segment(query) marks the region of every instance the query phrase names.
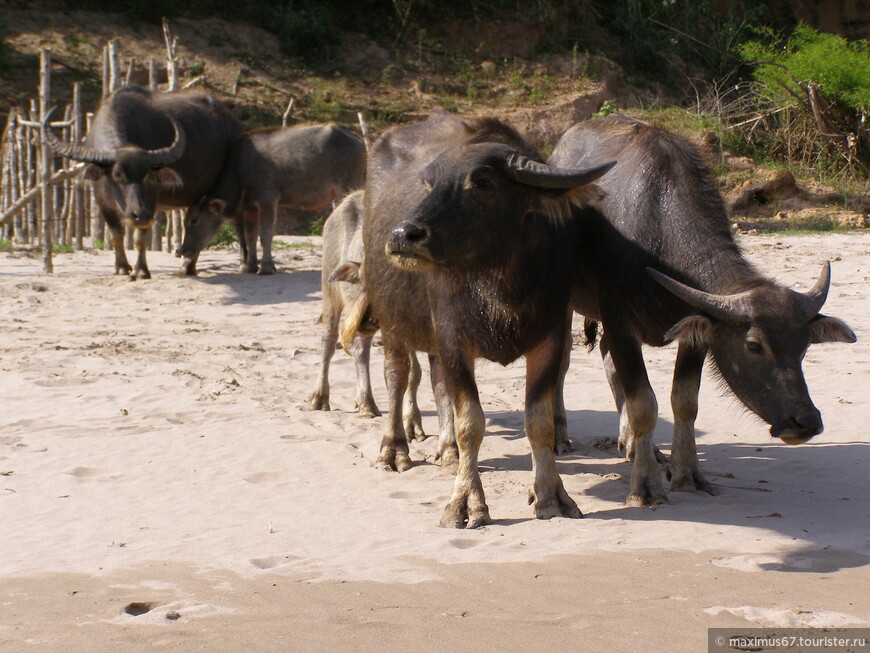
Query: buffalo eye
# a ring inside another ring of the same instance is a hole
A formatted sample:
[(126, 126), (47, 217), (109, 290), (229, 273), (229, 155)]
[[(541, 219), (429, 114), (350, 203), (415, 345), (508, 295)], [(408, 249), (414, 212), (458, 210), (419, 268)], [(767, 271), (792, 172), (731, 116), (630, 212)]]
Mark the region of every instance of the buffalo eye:
[(112, 172), (112, 177), (115, 182), (121, 183), (124, 181), (125, 177), (122, 171), (116, 168)]
[(192, 216), (190, 220), (190, 225), (193, 226), (197, 225), (199, 221), (199, 217), (197, 216)]
[(764, 353), (764, 349), (761, 343), (757, 341), (751, 340), (746, 342), (746, 347), (749, 352), (755, 355), (760, 355)]
[(495, 184), (494, 184), (493, 180), (487, 177), (477, 177), (472, 180), (472, 188), (484, 190), (493, 188)]

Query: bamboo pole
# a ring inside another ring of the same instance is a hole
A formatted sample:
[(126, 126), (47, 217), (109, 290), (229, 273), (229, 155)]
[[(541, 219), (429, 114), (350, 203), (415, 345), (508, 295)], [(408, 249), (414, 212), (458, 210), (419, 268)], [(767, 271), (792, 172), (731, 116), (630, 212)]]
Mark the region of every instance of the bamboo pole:
[[(37, 182), (37, 170), (38, 166), (37, 155), (34, 145), (34, 140), (33, 136), (34, 128), (25, 124), (26, 131), (27, 161), (27, 183), (25, 188), (31, 188), (35, 186)], [(38, 227), (36, 210), (34, 206), (28, 205), (26, 212), (28, 240), (28, 244), (34, 244), (38, 237), (39, 232)], [(31, 100), (30, 105), (30, 122), (35, 124), (38, 120), (37, 105), (35, 100)]]
[[(43, 269), (45, 273), (53, 273), (51, 221), (53, 217), (52, 213), (51, 198), (52, 194), (49, 182), (52, 176), (53, 158), (52, 152), (47, 143), (43, 142), (41, 149), (40, 181), (43, 185), (41, 194), (42, 212), (42, 236), (43, 258)], [(39, 103), (39, 116), (41, 122), (49, 111), (51, 72), (51, 49), (45, 48), (40, 51), (40, 80)]]
[(164, 18), (162, 22), (165, 43), (167, 48), (168, 91), (173, 92), (179, 90), (178, 64), (177, 53), (177, 38), (172, 36), (170, 24), (168, 19)]
[(286, 127), (288, 119), (292, 111), (295, 102), (295, 98), (291, 98), (283, 115), (282, 116), (282, 127)]
[(361, 130), (366, 150), (367, 152), (370, 148), (370, 141), (368, 125), (363, 112), (358, 112), (357, 116), (358, 120)]
[[(84, 248), (83, 241), (85, 233), (85, 217), (84, 213), (85, 201), (85, 191), (81, 183), (77, 181), (72, 186), (72, 190), (74, 210), (74, 237), (76, 250), (80, 251)], [(84, 115), (81, 95), (82, 87), (81, 82), (75, 82), (73, 86), (72, 125), (73, 142), (80, 143), (84, 135)]]
[(131, 85), (132, 77), (136, 61), (134, 56), (129, 59), (127, 71), (124, 79), (123, 86), (126, 87)]
[(157, 63), (154, 58), (150, 58), (148, 63), (149, 79), (149, 90), (152, 92), (157, 92), (158, 88), (158, 72)]
[(108, 44), (109, 74), (109, 89), (110, 93), (117, 91), (122, 85), (120, 58), (117, 39), (111, 39)]
[(102, 80), (101, 97), (103, 98), (107, 97), (110, 93), (109, 51), (108, 46), (104, 46), (101, 56), (101, 82)]

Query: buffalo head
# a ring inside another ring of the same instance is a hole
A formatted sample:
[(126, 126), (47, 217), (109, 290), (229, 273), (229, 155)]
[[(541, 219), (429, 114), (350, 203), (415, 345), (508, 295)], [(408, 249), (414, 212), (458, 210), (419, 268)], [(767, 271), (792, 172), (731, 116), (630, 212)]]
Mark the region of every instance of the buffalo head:
[(171, 189), (182, 185), (183, 181), (177, 173), (167, 166), (179, 159), (184, 154), (186, 143), (184, 131), (174, 119), (170, 117), (175, 136), (172, 145), (150, 151), (134, 145), (128, 145), (107, 150), (95, 149), (80, 144), (61, 141), (53, 132), (50, 123), (54, 107), (45, 117), (42, 127), (44, 140), (57, 154), (78, 161), (88, 163), (85, 173), (87, 179), (104, 183), (109, 196), (119, 209), (126, 223), (135, 228), (148, 228), (153, 223), (158, 191), (162, 189)]
[(410, 270), (420, 270), (436, 266), (448, 268), (485, 264), (504, 250), (505, 239), (521, 231), (516, 228), (519, 220), (530, 213), (542, 213), (556, 219), (570, 215), (572, 207), (588, 204), (600, 195), (598, 188), (588, 185), (616, 164), (611, 162), (589, 169), (562, 169), (528, 159), (506, 144), (483, 143), (457, 146), (444, 152), (423, 170), (419, 181), (426, 189), (425, 197), (404, 221), (395, 226), (386, 244), (387, 258), (398, 267)]
[[(208, 246), (217, 234), (225, 219), (231, 215), (226, 200), (205, 196), (187, 210), (184, 219), (184, 235), (182, 244), (180, 249), (176, 251), (176, 255), (187, 258), (193, 257)], [(243, 238), (245, 234), (239, 234), (239, 238)]]
[(771, 425), (770, 434), (789, 444), (801, 444), (823, 431), (821, 415), (810, 398), (800, 365), (810, 344), (826, 342), (856, 342), (856, 335), (844, 322), (820, 313), (830, 286), (830, 263), (825, 263), (818, 281), (808, 293), (799, 293), (768, 282), (735, 294), (717, 295), (694, 289), (652, 269), (647, 271), (668, 290), (700, 312), (674, 325), (666, 338), (686, 341), (702, 349), (708, 348), (724, 381), (747, 407)]

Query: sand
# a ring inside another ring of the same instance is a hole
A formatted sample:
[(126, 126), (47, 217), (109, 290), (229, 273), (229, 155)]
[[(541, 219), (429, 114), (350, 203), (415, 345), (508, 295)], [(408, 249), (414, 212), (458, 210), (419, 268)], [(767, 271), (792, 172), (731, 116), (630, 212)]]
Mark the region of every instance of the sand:
[[(17, 253), (0, 253), (0, 651), (238, 650), (588, 650), (705, 651), (708, 627), (870, 627), (870, 482), (868, 478), (870, 383), (869, 301), (870, 233), (789, 237), (741, 236), (747, 255), (781, 282), (804, 290), (813, 284), (825, 259), (833, 261), (833, 283), (824, 312), (845, 319), (859, 335), (858, 344), (813, 345), (803, 363), (807, 381), (827, 430), (805, 446), (784, 446), (705, 373), (697, 429), (702, 468), (716, 485), (717, 495), (670, 493), (667, 506), (626, 508), (630, 466), (615, 451), (617, 420), (598, 354), (575, 348), (565, 391), (573, 453), (557, 463), (565, 485), (587, 518), (536, 521), (525, 500), (532, 469), (522, 424), (524, 366), (480, 363), (477, 374), (488, 427), (481, 453), (482, 478), (494, 524), (478, 531), (440, 529), (437, 522), (453, 483), (434, 463), (435, 437), (410, 446), (416, 466), (402, 475), (374, 469), (385, 418), (361, 419), (354, 413), (354, 373), (351, 358), (337, 351), (331, 372), (331, 412), (307, 411), (320, 360), (320, 251), (318, 238), (285, 238), (275, 257), (281, 273), (265, 277), (238, 274), (235, 252), (210, 250), (201, 255), (199, 278), (174, 277), (179, 261), (167, 254), (148, 253), (153, 280), (134, 282), (112, 275), (111, 253), (58, 254), (53, 275), (42, 274), (40, 258)], [(668, 398), (674, 346), (644, 351), (661, 410), (654, 441), (667, 454), (672, 423)], [(375, 346), (371, 368), (376, 400), (386, 409), (381, 349)], [(438, 433), (434, 402), (426, 382), (420, 396), (426, 433)]]

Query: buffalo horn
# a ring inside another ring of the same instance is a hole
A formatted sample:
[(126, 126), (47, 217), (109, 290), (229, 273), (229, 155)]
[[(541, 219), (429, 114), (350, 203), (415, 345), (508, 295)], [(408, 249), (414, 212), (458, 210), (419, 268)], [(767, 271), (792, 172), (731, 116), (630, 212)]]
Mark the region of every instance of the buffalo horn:
[(748, 292), (744, 292), (731, 295), (720, 295), (708, 293), (685, 285), (656, 270), (648, 267), (647, 272), (657, 281), (669, 291), (690, 305), (715, 318), (723, 320), (734, 321), (749, 319), (751, 315)]
[(820, 276), (814, 286), (809, 292), (802, 295), (805, 315), (808, 319), (814, 318), (820, 311), (826, 300), (830, 285), (831, 275), (830, 266), (830, 262), (826, 261), (823, 266)]
[(53, 107), (46, 115), (42, 124), (42, 132), (44, 141), (54, 151), (58, 154), (76, 161), (105, 165), (113, 163), (116, 159), (115, 150), (94, 150), (79, 144), (62, 141), (54, 134), (50, 124), (51, 116), (57, 107)]
[(183, 155), (186, 145), (186, 136), (184, 131), (174, 118), (168, 117), (175, 131), (175, 137), (173, 143), (169, 146), (153, 150), (147, 151), (149, 163), (154, 167), (160, 167), (165, 166), (176, 161)]
[(615, 165), (617, 161), (609, 161), (603, 164), (590, 168), (581, 169), (556, 167), (532, 160), (516, 153), (512, 153), (507, 156), (506, 162), (508, 173), (513, 179), (521, 183), (539, 188), (564, 189), (578, 187), (592, 182), (602, 176)]

